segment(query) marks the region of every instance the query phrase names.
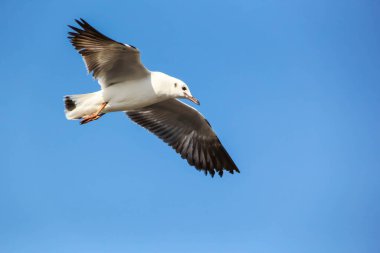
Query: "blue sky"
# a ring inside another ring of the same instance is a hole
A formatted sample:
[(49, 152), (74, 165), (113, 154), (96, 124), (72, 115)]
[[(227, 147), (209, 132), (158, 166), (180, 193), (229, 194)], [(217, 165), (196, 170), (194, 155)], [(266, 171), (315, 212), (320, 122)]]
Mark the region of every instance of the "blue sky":
[[(293, 252), (380, 252), (380, 246), (380, 130), (380, 75), (380, 4), (376, 1), (355, 0), (339, 1), (203, 1), (74, 1), (5, 1), (0, 2), (1, 57), (0, 62), (2, 87), (0, 112), (2, 116), (0, 157), (0, 252), (15, 253), (68, 252), (72, 253), (123, 252)], [(83, 126), (64, 118), (62, 99), (63, 95), (96, 91), (99, 87), (86, 72), (82, 60), (66, 39), (69, 24), (82, 17), (110, 37), (137, 46), (142, 52), (142, 60), (149, 69), (162, 71), (184, 80), (202, 104), (198, 109), (206, 116), (240, 169), (242, 174), (211, 178), (196, 171), (157, 138), (131, 122), (121, 113), (110, 114), (93, 123)]]

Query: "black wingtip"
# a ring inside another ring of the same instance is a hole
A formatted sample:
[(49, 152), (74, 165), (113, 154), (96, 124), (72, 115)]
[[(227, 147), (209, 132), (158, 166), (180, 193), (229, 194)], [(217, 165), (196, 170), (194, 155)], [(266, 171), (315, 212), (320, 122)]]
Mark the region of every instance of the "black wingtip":
[(75, 18), (75, 22), (79, 25), (82, 26), (82, 22), (80, 20), (76, 19)]
[(84, 31), (76, 27), (69, 25), (68, 26), (77, 33), (79, 34), (80, 33)]
[(84, 29), (86, 30), (87, 29), (93, 29), (95, 30), (87, 21), (82, 18), (79, 18), (79, 20), (77, 19), (75, 19), (75, 22), (79, 25)]
[(86, 26), (92, 27), (82, 18), (78, 18), (80, 19), (75, 19), (75, 21), (81, 28), (86, 29)]
[(86, 21), (82, 18), (80, 18), (80, 21), (85, 25), (89, 25), (87, 21)]

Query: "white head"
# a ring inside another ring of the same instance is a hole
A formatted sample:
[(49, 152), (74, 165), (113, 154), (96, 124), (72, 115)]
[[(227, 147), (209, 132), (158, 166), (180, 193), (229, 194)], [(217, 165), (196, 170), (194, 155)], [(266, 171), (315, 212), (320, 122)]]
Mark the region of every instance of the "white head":
[(180, 98), (184, 98), (188, 99), (194, 103), (198, 105), (200, 105), (200, 104), (199, 100), (192, 96), (192, 95), (187, 85), (182, 81), (178, 79), (174, 78), (171, 79), (170, 86), (171, 84), (170, 93), (175, 96), (173, 97)]

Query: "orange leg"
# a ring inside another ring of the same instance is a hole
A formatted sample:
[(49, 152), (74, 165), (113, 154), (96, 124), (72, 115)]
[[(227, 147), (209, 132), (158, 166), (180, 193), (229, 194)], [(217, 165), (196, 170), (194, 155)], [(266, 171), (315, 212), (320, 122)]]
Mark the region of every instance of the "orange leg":
[(94, 113), (90, 115), (83, 117), (83, 120), (79, 123), (81, 124), (85, 124), (98, 119), (102, 116), (105, 115), (100, 112), (106, 107), (107, 103), (108, 102), (103, 102), (105, 103), (102, 103), (98, 110)]

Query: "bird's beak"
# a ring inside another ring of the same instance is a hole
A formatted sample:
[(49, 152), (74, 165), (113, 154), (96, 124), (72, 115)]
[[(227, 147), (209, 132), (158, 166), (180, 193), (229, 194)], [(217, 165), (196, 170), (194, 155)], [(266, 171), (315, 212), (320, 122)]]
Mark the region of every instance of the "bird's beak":
[(200, 105), (200, 104), (199, 100), (192, 96), (191, 96), (186, 93), (184, 93), (185, 98), (189, 99), (189, 100), (198, 105)]

